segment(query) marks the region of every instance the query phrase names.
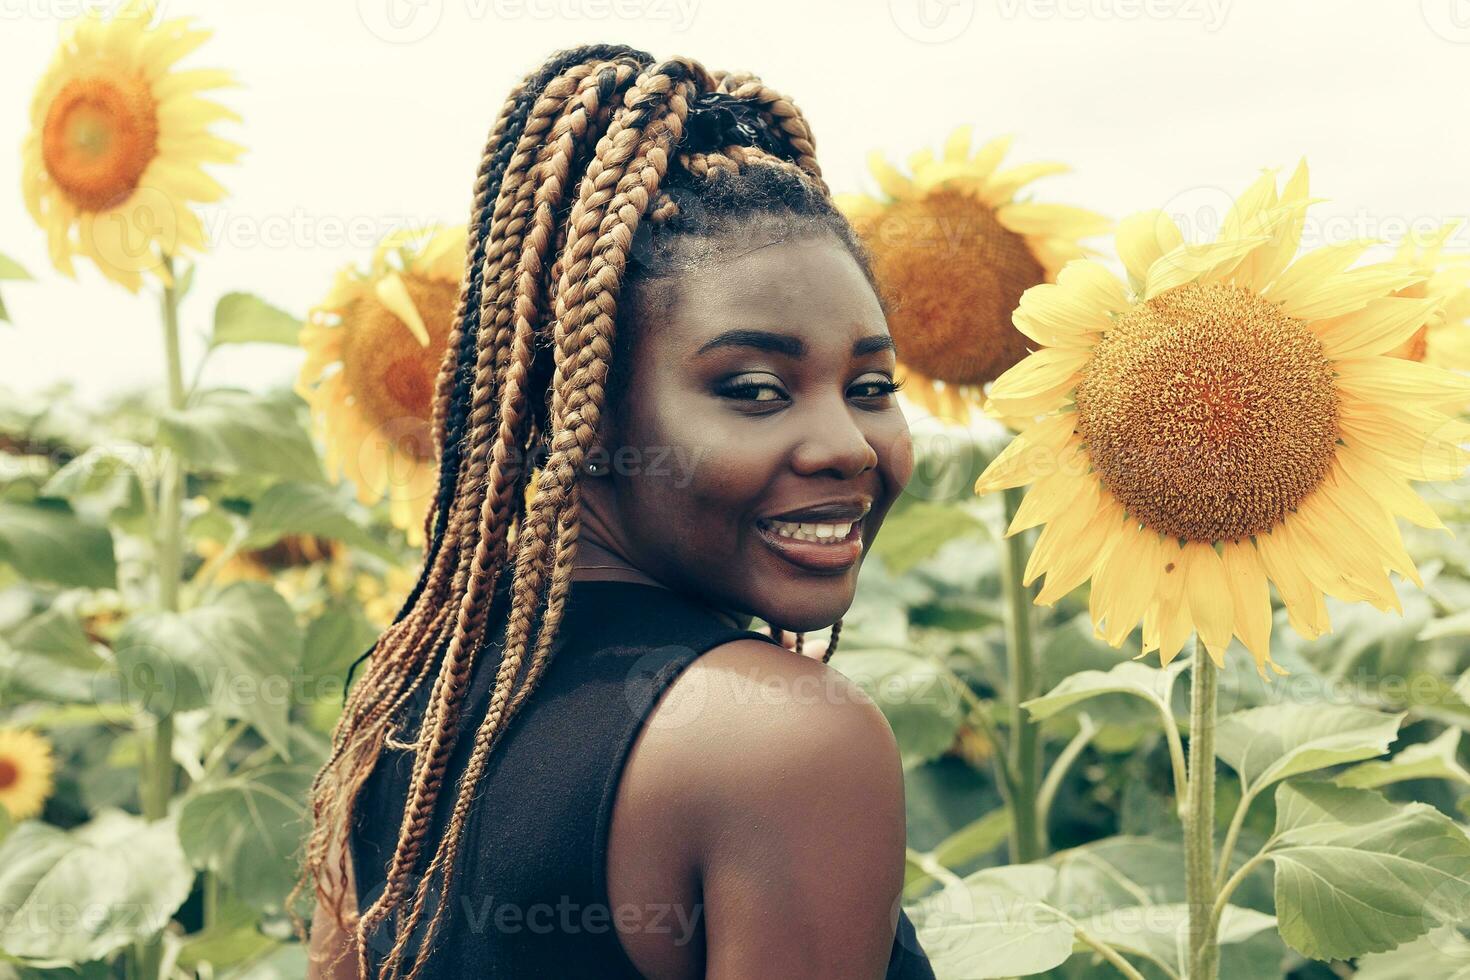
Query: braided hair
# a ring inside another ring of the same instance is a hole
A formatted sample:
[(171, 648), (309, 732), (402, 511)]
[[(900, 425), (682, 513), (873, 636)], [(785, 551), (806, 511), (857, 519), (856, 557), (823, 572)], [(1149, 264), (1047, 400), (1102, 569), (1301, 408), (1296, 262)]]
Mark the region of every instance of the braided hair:
[[(548, 665), (569, 589), (581, 518), (578, 477), (605, 414), (614, 411), (626, 384), (631, 338), (659, 284), (774, 220), (786, 235), (832, 234), (873, 281), (865, 254), (822, 180), (807, 122), (792, 102), (748, 73), (711, 72), (687, 57), (661, 61), (628, 46), (594, 45), (559, 52), (513, 90), (490, 133), (474, 187), (465, 273), (434, 395), (432, 432), (439, 465), (437, 492), (425, 519), (426, 547), (422, 574), (395, 619), (364, 656), (366, 671), (348, 693), (329, 756), (310, 789), (313, 825), (292, 904), (309, 880), (342, 925), (348, 855), (345, 839), (359, 794), (385, 743), (414, 750), (406, 808), (384, 887), (354, 928), (360, 976), (369, 976), (368, 939), (388, 921), (397, 924), (380, 976), (416, 978), (422, 970), (444, 911), (433, 882), (452, 876), (465, 823), (493, 747)], [(508, 610), (492, 694), (442, 840), (428, 840), (472, 667), (487, 645), (489, 596), (503, 579), (510, 585)], [(406, 704), (425, 683), (431, 689), (418, 730), (404, 734)], [(836, 650), (840, 622), (834, 628), (823, 661)], [(411, 963), (406, 962), (411, 939), (421, 939)]]

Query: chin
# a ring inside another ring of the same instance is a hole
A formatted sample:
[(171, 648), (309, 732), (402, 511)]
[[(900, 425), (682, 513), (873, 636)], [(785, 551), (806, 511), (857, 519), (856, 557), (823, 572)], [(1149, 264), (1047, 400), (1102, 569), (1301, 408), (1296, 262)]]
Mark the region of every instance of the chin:
[(757, 611), (756, 615), (786, 630), (800, 632), (812, 632), (830, 627), (847, 613), (854, 599), (856, 588), (856, 571), (850, 576), (834, 577), (824, 581), (809, 577), (805, 581), (774, 584), (770, 594), (779, 597), (763, 611)]

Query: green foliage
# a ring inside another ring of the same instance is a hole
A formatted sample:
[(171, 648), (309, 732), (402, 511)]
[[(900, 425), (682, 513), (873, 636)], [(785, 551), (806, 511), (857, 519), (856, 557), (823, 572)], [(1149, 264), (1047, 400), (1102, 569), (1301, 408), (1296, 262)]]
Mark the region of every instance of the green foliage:
[(259, 297), (244, 292), (231, 292), (221, 297), (216, 306), (211, 341), (212, 345), (257, 342), (296, 346), (301, 324), (298, 319), (271, 305)]
[(211, 706), (220, 717), (247, 721), (285, 758), (289, 759), (289, 711), (296, 668), (301, 658), (302, 632), (288, 603), (266, 583), (240, 582), (229, 586), (212, 601), (181, 613), (149, 613), (132, 617), (119, 635), (115, 650), (120, 672), (137, 694), (139, 708), (157, 716)]
[(1463, 913), (1470, 900), (1470, 839), (1447, 817), (1425, 804), (1393, 805), (1376, 792), (1311, 782), (1288, 782), (1277, 789), (1277, 833), (1264, 852), (1276, 865), (1276, 904), (1283, 940), (1305, 955), (1320, 959), (1343, 959), (1394, 948)]
[(200, 784), (183, 800), (178, 819), (178, 832), (185, 854), (196, 868), (214, 871), (241, 902), (260, 912), (279, 912), (297, 876), (296, 851), (308, 828), (305, 822), (305, 799), (314, 771), (302, 766), (268, 766)]
[(264, 474), (284, 479), (319, 482), (323, 474), (314, 449), (297, 416), (297, 407), (281, 399), (264, 397), (237, 390), (217, 389), (205, 392), (195, 405), (167, 412), (159, 419), (159, 440), (179, 453), (192, 470), (224, 474)]
[(174, 822), (166, 820), (150, 824), (123, 812), (106, 811), (84, 826), (69, 832), (38, 822), (28, 822), (12, 831), (0, 846), (0, 905), (7, 913), (0, 927), (0, 947), (12, 956), (39, 961), (37, 965), (79, 963), (101, 959), (130, 942), (154, 934), (163, 927), (187, 896), (194, 877), (181, 850)]
[(63, 501), (42, 498), (26, 503), (0, 502), (0, 561), (11, 566), (26, 579), (64, 586), (106, 588), (115, 584), (117, 571), (112, 538), (106, 526), (87, 519), (76, 513)]

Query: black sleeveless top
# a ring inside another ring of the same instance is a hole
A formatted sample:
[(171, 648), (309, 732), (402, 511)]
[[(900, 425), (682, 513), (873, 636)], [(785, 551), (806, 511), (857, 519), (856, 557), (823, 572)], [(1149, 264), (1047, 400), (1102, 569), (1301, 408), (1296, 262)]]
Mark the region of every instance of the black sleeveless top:
[[(608, 833), (620, 774), (639, 731), (663, 690), (694, 659), (716, 646), (740, 638), (771, 639), (762, 634), (731, 628), (691, 600), (657, 586), (615, 581), (573, 581), (551, 663), (490, 754), (461, 845), (458, 869), (443, 900), (449, 902), (424, 974), (435, 979), (483, 977), (643, 980), (618, 939), (605, 880)], [(398, 835), (412, 768), (412, 752), (385, 747), (362, 792), (350, 841), (360, 912), (381, 894)], [(493, 686), (507, 603), (503, 586), (492, 603), (486, 653), (477, 658), (428, 840), (440, 840)], [(887, 975), (888, 980), (933, 980), (934, 976), (906, 914), (900, 911)], [(369, 944), (374, 974), (397, 933), (387, 922)], [(425, 683), (415, 697), (405, 735), (411, 738), (430, 692)], [(703, 923), (688, 914), (666, 925), (677, 936)], [(409, 960), (421, 939), (412, 939)]]

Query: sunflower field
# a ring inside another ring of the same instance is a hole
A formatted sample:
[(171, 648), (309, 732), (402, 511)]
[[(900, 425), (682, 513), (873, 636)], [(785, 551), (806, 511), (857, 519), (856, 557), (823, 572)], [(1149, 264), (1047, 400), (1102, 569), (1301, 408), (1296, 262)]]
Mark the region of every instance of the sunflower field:
[[(1032, 182), (1067, 169), (1053, 162), (1007, 164), (1008, 140), (981, 141), (967, 126), (898, 167), (874, 154), (875, 193), (840, 196), (888, 297), (919, 468), (868, 558), (833, 664), (881, 704), (902, 749), (909, 817), (904, 903), (939, 977), (1191, 980), (1470, 977), (1470, 771), (1461, 741), (1470, 710), (1470, 259), (1446, 246), (1457, 226), (1395, 242), (1305, 243), (1315, 196), (1306, 163), (1243, 178), (1217, 233), (1199, 241), (1163, 209), (1118, 219), (1036, 197)], [(61, 288), (83, 262), (126, 291), (156, 297), (162, 335), (155, 386), (95, 404), (67, 386), (30, 395), (0, 387), (0, 978), (302, 978), (307, 963), (297, 930), (310, 901), (294, 900), (309, 785), (328, 752), (352, 666), (394, 619), (416, 580), (434, 481), (432, 396), (465, 265), (466, 232), (454, 223), (393, 233), (327, 283), (313, 309), (287, 312), (251, 283), (186, 312), (210, 330), (203, 360), (227, 360), (255, 344), (300, 349), (300, 371), (259, 390), (207, 386), (180, 350), (181, 312), (209, 250), (199, 212), (219, 200), (243, 146), (219, 133), (249, 130), (218, 96), (238, 80), (219, 68), (182, 67), (210, 32), (131, 0), (110, 15), (85, 13), (69, 23), (32, 100), (19, 189), (36, 227), (3, 234), (45, 236), (55, 275), (0, 257), (0, 330), (33, 329), (6, 316), (5, 295)]]

